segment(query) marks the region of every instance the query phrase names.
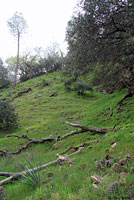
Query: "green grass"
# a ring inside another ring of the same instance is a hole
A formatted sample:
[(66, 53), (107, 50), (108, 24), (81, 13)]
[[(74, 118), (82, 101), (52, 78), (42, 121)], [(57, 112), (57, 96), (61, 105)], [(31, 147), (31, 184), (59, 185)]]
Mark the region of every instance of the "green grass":
[[(134, 108), (133, 110), (134, 104), (133, 97), (125, 100), (121, 112), (116, 112), (116, 104), (126, 92), (125, 90), (119, 91), (112, 94), (104, 95), (98, 92), (94, 92), (91, 96), (89, 91), (83, 96), (79, 96), (74, 92), (68, 92), (64, 89), (61, 75), (60, 72), (55, 72), (32, 79), (26, 82), (20, 83), (17, 84), (16, 90), (10, 89), (4, 90), (1, 93), (2, 97), (9, 97), (7, 92), (12, 91), (12, 99), (18, 92), (30, 87), (32, 88), (32, 92), (25, 94), (22, 96), (15, 99), (12, 103), (15, 107), (19, 117), (19, 129), (5, 132), (1, 131), (0, 134), (0, 149), (6, 149), (12, 151), (14, 151), (27, 143), (24, 139), (10, 138), (5, 138), (6, 135), (15, 134), (20, 135), (25, 134), (30, 137), (34, 138), (38, 138), (51, 136), (57, 138), (57, 136), (61, 136), (75, 129), (64, 123), (68, 120), (75, 123), (80, 123), (84, 125), (111, 128), (118, 122), (121, 121), (117, 128), (119, 131), (105, 134), (97, 134), (88, 132), (69, 137), (56, 143), (34, 144), (26, 150), (17, 155), (7, 155), (7, 157), (0, 157), (0, 171), (11, 171), (16, 172), (21, 170), (19, 163), (24, 163), (28, 155), (33, 155), (40, 165), (56, 159), (56, 154), (62, 152), (69, 147), (87, 142), (91, 142), (98, 139), (100, 142), (92, 144), (92, 148), (85, 147), (81, 153), (72, 157), (72, 165), (70, 165), (68, 160), (60, 167), (59, 165), (51, 166), (41, 171), (41, 186), (33, 188), (29, 185), (26, 185), (24, 179), (15, 181), (4, 186), (7, 197), (7, 200), (40, 200), (44, 199), (61, 200), (87, 200), (120, 199), (128, 195), (134, 191), (132, 184), (134, 180), (131, 168), (134, 164), (132, 160), (128, 165), (123, 166), (128, 174), (125, 185), (119, 185), (118, 190), (113, 194), (108, 194), (106, 193), (108, 186), (115, 181), (119, 181), (119, 172), (113, 170), (112, 168), (96, 169), (95, 159), (100, 160), (104, 158), (106, 154), (109, 154), (116, 159), (117, 157), (124, 158), (125, 155), (130, 154), (132, 157), (134, 153)], [(90, 177), (95, 174), (100, 175), (105, 173), (109, 173), (109, 176), (103, 180), (101, 184), (98, 185), (98, 189), (97, 191), (93, 188), (91, 179)], [(110, 142), (114, 140), (117, 144), (113, 153), (107, 153), (106, 149), (111, 147)], [(42, 81), (47, 80), (50, 84), (49, 86), (42, 87)], [(109, 108), (113, 107), (113, 115), (111, 118)], [(56, 96), (50, 97), (51, 93), (56, 93)], [(50, 172), (52, 173), (52, 177), (48, 177)], [(106, 139), (101, 139), (104, 135)], [(4, 177), (0, 177), (1, 181)]]

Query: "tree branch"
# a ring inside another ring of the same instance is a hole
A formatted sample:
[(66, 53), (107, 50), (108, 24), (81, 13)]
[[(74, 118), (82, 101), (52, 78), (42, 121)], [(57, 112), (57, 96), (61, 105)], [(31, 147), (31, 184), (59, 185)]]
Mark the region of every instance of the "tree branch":
[(80, 124), (74, 124), (70, 122), (67, 122), (65, 123), (73, 127), (75, 127), (82, 128), (74, 131), (71, 131), (71, 132), (61, 137), (60, 139), (63, 139), (69, 136), (77, 134), (84, 132), (89, 132), (87, 131), (93, 132), (100, 133), (115, 132), (117, 130), (102, 128), (94, 127), (84, 126)]
[[(0, 180), (0, 185), (2, 185), (12, 181), (16, 179), (22, 178), (23, 176), (27, 174), (27, 172), (30, 172), (40, 170), (45, 168), (51, 165), (59, 163), (60, 159), (58, 159), (53, 161), (52, 161), (41, 166), (40, 166), (33, 168), (29, 169), (29, 170), (16, 173), (8, 172), (0, 172), (0, 176), (7, 176), (5, 177), (9, 176), (9, 177), (1, 181)], [(80, 147), (77, 151), (67, 156), (66, 159), (81, 152), (82, 151), (84, 147)]]

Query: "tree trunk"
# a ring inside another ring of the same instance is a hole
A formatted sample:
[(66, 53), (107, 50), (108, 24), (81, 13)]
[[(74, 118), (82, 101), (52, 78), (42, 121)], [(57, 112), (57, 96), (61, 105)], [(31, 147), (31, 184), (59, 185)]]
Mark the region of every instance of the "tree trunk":
[(18, 72), (19, 66), (19, 56), (20, 42), (20, 32), (18, 32), (17, 40), (18, 38), (17, 47), (17, 64), (15, 70), (15, 77), (13, 87), (14, 89), (16, 87), (17, 79)]

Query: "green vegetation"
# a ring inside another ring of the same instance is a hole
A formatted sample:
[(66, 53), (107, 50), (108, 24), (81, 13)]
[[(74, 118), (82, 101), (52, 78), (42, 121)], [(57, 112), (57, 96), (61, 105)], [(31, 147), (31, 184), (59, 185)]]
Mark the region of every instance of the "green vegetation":
[(68, 54), (66, 60), (66, 65), (67, 69), (73, 75), (77, 78), (80, 74), (85, 74), (92, 71), (94, 78), (94, 83), (101, 86), (105, 89), (115, 90), (126, 87), (133, 90), (134, 80), (134, 69), (133, 62), (134, 64), (133, 47), (133, 36), (134, 26), (133, 22), (134, 18), (133, 11), (134, 13), (134, 2), (131, 0), (123, 1), (125, 0), (106, 0), (108, 1), (100, 0), (83, 0), (78, 2), (76, 11), (68, 23), (66, 34), (66, 39), (68, 43)]
[(7, 88), (10, 86), (10, 81), (8, 79), (8, 72), (6, 68), (5, 68), (1, 59), (0, 60), (0, 89)]
[[(16, 12), (14, 16), (9, 20), (8, 24), (13, 35), (18, 38), (18, 56), (7, 59), (7, 68), (10, 72), (10, 78), (13, 83), (14, 88), (8, 88), (7, 82), (7, 73), (1, 61), (0, 66), (0, 87), (1, 91), (0, 110), (0, 184), (3, 184), (7, 200), (99, 200), (134, 199), (134, 120), (134, 103), (133, 99), (134, 93), (134, 47), (133, 43), (134, 23), (134, 4), (132, 0), (106, 0), (83, 0), (78, 2), (76, 10), (68, 24), (66, 31), (66, 40), (68, 43), (68, 51), (65, 57), (56, 44), (45, 50), (41, 48), (35, 48), (33, 54), (29, 52), (19, 57), (19, 39), (26, 27), (26, 23), (21, 14)], [(12, 107), (13, 105), (18, 116), (18, 121), (19, 125), (16, 129), (12, 129), (17, 123), (17, 118)], [(3, 188), (0, 186), (0, 199), (4, 193)], [(11, 102), (12, 106), (8, 103), (5, 99), (7, 99)], [(17, 84), (17, 78), (21, 80)], [(18, 71), (20, 75), (18, 78)]]
[(10, 130), (16, 127), (17, 127), (17, 113), (16, 115), (14, 107), (7, 101), (1, 100), (0, 100), (0, 130)]
[[(64, 84), (61, 80), (61, 72), (54, 72), (47, 75), (43, 75), (32, 79), (22, 83), (18, 83), (15, 91), (10, 88), (1, 92), (2, 98), (8, 97), (10, 91), (12, 91), (11, 99), (19, 92), (24, 90), (27, 88), (32, 88), (32, 92), (24, 94), (19, 97), (14, 99), (12, 103), (16, 108), (18, 115), (20, 125), (18, 129), (8, 132), (0, 130), (0, 149), (5, 149), (13, 152), (26, 144), (26, 140), (22, 138), (8, 137), (7, 139), (5, 136), (13, 134), (20, 136), (24, 134), (31, 138), (37, 138), (52, 137), (56, 138), (77, 129), (65, 124), (65, 121), (69, 121), (89, 126), (93, 126), (107, 128), (113, 128), (118, 122), (117, 130), (119, 131), (103, 134), (99, 134), (87, 132), (72, 136), (56, 142), (48, 142), (41, 144), (33, 144), (19, 154), (13, 155), (8, 154), (0, 158), (1, 159), (0, 172), (4, 171), (15, 172), (23, 171), (18, 163), (22, 163), (26, 166), (26, 158), (29, 159), (28, 154), (33, 155), (38, 165), (42, 165), (51, 161), (56, 160), (56, 154), (64, 151), (71, 146), (76, 146), (85, 143), (91, 143), (91, 145), (86, 145), (80, 154), (75, 155), (61, 165), (58, 164), (50, 166), (40, 171), (40, 181), (41, 185), (38, 187), (34, 187), (27, 185), (24, 179), (14, 180), (12, 184), (6, 184), (4, 188), (7, 200), (15, 199), (16, 200), (36, 200), (47, 199), (58, 200), (63, 199), (72, 200), (81, 199), (79, 200), (88, 199), (92, 200), (97, 199), (116, 199), (127, 198), (133, 195), (134, 190), (133, 185), (134, 178), (133, 177), (134, 132), (133, 105), (134, 107), (133, 97), (126, 99), (119, 112), (116, 109), (117, 102), (124, 96), (126, 90), (124, 90), (110, 94), (103, 94), (95, 91), (93, 96), (88, 95), (91, 91), (86, 91), (86, 96), (78, 96), (75, 91), (67, 92), (64, 88)], [(119, 169), (111, 167), (130, 153), (131, 159)], [(104, 177), (98, 185), (98, 189), (94, 189), (91, 177), (97, 175), (100, 177)], [(111, 192), (109, 191), (110, 184), (115, 182), (119, 182), (118, 186)], [(111, 160), (111, 165), (105, 165), (105, 159), (106, 155), (109, 155)], [(48, 81), (50, 84), (46, 87), (42, 87), (43, 80)], [(121, 171), (127, 174), (123, 179), (119, 176)], [(113, 110), (113, 115), (110, 117), (110, 106)], [(111, 146), (114, 141), (117, 145), (113, 148)], [(73, 150), (69, 150), (66, 154), (73, 152)], [(100, 167), (97, 167), (97, 163), (101, 163)], [(108, 152), (111, 147), (114, 151)], [(5, 177), (1, 177), (2, 181)], [(54, 96), (51, 94), (57, 94)]]

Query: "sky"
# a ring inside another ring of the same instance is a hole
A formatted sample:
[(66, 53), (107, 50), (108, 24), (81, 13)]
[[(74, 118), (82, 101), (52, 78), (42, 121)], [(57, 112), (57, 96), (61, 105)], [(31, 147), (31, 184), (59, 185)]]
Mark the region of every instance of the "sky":
[(51, 44), (56, 42), (60, 45), (61, 50), (65, 52), (67, 45), (65, 41), (65, 34), (67, 23), (71, 18), (75, 5), (76, 7), (77, 0), (5, 0), (1, 2), (0, 11), (0, 57), (4, 60), (12, 56), (16, 56), (17, 52), (17, 41), (11, 34), (7, 25), (7, 21), (13, 16), (16, 11), (22, 13), (24, 18), (28, 25), (27, 33), (22, 36), (20, 43), (20, 52), (22, 53), (36, 47), (41, 47), (45, 49)]

